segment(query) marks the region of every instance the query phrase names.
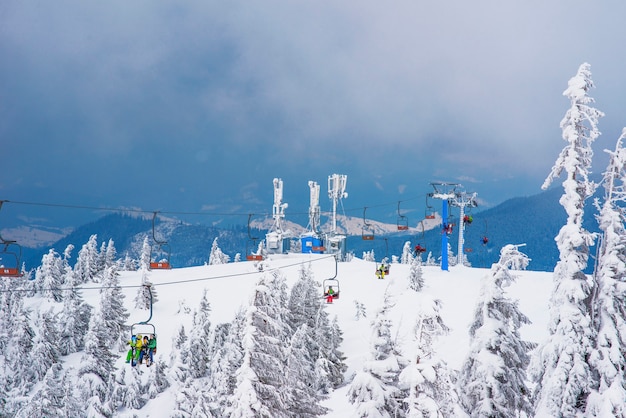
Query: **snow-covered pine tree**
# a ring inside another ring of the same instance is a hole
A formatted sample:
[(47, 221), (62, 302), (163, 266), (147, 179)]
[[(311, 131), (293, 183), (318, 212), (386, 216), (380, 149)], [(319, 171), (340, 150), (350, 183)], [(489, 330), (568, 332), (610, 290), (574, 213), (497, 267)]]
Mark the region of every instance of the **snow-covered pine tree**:
[(66, 417), (82, 417), (85, 415), (84, 406), (84, 400), (80, 398), (77, 393), (77, 388), (75, 387), (74, 370), (71, 366), (70, 368), (66, 369), (61, 380), (61, 385), (63, 389), (63, 399), (62, 397), (63, 413), (59, 416)]
[(571, 105), (561, 123), (563, 138), (567, 143), (541, 188), (546, 189), (565, 171), (567, 177), (563, 182), (564, 193), (559, 201), (567, 213), (567, 220), (556, 238), (560, 258), (554, 270), (554, 290), (551, 297), (550, 306), (549, 336), (537, 351), (539, 357), (533, 360), (532, 374), (536, 384), (536, 405), (535, 413), (539, 416), (573, 416), (584, 412), (586, 401), (595, 383), (588, 361), (596, 338), (591, 319), (591, 300), (594, 283), (583, 273), (588, 264), (589, 248), (594, 242), (593, 235), (582, 226), (585, 200), (593, 195), (597, 185), (589, 179), (593, 152), (590, 146), (600, 134), (597, 124), (603, 113), (591, 106), (594, 101), (588, 94), (593, 85), (589, 64), (585, 63), (580, 66), (576, 75), (569, 80), (568, 87), (563, 94), (570, 99)]
[(440, 314), (442, 305), (440, 300), (433, 299), (425, 295), (418, 305), (417, 319), (415, 327), (415, 361), (405, 367), (399, 375), (399, 387), (403, 390), (406, 417), (445, 417), (458, 415), (455, 410), (458, 400), (455, 388), (452, 382), (451, 374), (445, 362), (436, 356), (434, 345), (436, 340), (449, 331)]
[(348, 396), (351, 402), (356, 405), (358, 417), (393, 417), (401, 413), (403, 407), (399, 401), (400, 393), (398, 386), (400, 372), (408, 363), (399, 352), (391, 332), (392, 324), (389, 313), (394, 304), (393, 300), (389, 292), (385, 292), (383, 306), (377, 314), (372, 324), (371, 349), (371, 358), (364, 363), (363, 370), (355, 375), (348, 391)]
[(49, 369), (45, 375), (43, 382), (39, 390), (35, 393), (27, 404), (15, 414), (14, 418), (47, 417), (60, 417), (64, 416), (64, 387), (62, 386), (63, 370), (61, 364), (55, 363)]
[(123, 368), (117, 371), (115, 375), (115, 383), (111, 401), (115, 409), (125, 408), (139, 410), (146, 404), (147, 400), (143, 394), (143, 390), (141, 386), (141, 376), (137, 367), (131, 367), (129, 368)]
[(286, 386), (290, 392), (288, 409), (291, 415), (304, 418), (316, 417), (326, 413), (327, 409), (319, 405), (320, 398), (317, 393), (316, 384), (315, 358), (312, 357), (308, 347), (311, 343), (311, 335), (305, 322), (296, 331), (291, 339), (291, 343), (287, 351), (286, 370)]
[(112, 239), (109, 240), (103, 252), (102, 251), (104, 263), (104, 269), (114, 266), (116, 263), (117, 252)]
[(100, 310), (102, 319), (104, 322), (104, 326), (108, 329), (109, 339), (106, 343), (112, 348), (118, 346), (119, 351), (124, 351), (127, 339), (126, 334), (129, 328), (126, 324), (129, 314), (124, 305), (124, 301), (125, 297), (122, 291), (119, 280), (119, 275), (117, 271), (117, 267), (114, 263), (112, 266), (106, 268), (102, 276), (102, 284), (100, 302)]
[(231, 399), (232, 411), (230, 416), (234, 418), (249, 417), (258, 417), (277, 418), (289, 416), (286, 407), (289, 402), (284, 372), (286, 339), (289, 335), (282, 311), (287, 308), (280, 306), (281, 296), (273, 295), (272, 291), (283, 286), (273, 283), (276, 279), (284, 282), (284, 278), (267, 273), (261, 277), (254, 290), (249, 308), (246, 313), (246, 320), (242, 334), (242, 343), (244, 351), (243, 363), (236, 372), (237, 378), (237, 387)]
[(139, 262), (139, 268), (147, 271), (150, 269), (151, 255), (151, 248), (149, 238), (148, 236), (145, 236), (142, 245)]
[(227, 264), (229, 261), (230, 257), (226, 254), (222, 252), (218, 245), (218, 238), (216, 237), (213, 242), (212, 245), (208, 261), (208, 265)]
[(241, 344), (242, 332), (245, 321), (245, 311), (239, 310), (236, 314), (234, 319), (231, 323), (219, 324), (215, 328), (214, 335), (212, 339), (212, 355), (209, 376), (209, 397), (211, 405), (211, 411), (216, 416), (230, 416), (229, 401), (237, 386), (236, 370), (241, 366), (243, 359), (243, 348)]
[(149, 369), (148, 381), (146, 390), (148, 395), (150, 399), (156, 398), (159, 393), (161, 393), (170, 386), (169, 380), (167, 378), (167, 366), (165, 362), (161, 361), (155, 361), (154, 366)]
[(82, 246), (81, 250), (79, 251), (77, 261), (74, 267), (74, 271), (76, 272), (79, 283), (86, 283), (90, 281), (98, 282), (100, 278), (97, 278), (98, 270), (98, 262), (99, 256), (97, 246), (97, 235), (90, 235), (88, 242)]
[(588, 416), (601, 417), (605, 416), (618, 417), (626, 417), (626, 333), (626, 250), (626, 237), (624, 205), (626, 201), (626, 150), (623, 143), (626, 138), (626, 127), (617, 141), (615, 151), (607, 151), (610, 156), (608, 167), (604, 174), (602, 183), (605, 191), (603, 204), (596, 202), (599, 212), (597, 218), (602, 237), (594, 273), (596, 284), (593, 306), (594, 307), (593, 324), (598, 333), (590, 363), (598, 377), (598, 387), (589, 398), (586, 410)]
[(315, 330), (315, 340), (319, 345), (319, 351), (316, 362), (317, 388), (321, 394), (328, 394), (332, 389), (336, 389), (344, 383), (344, 374), (347, 369), (345, 362), (345, 357), (339, 348), (343, 340), (343, 333), (335, 316), (331, 322), (325, 309), (320, 312), (320, 317), (317, 328)]
[(71, 270), (65, 275), (65, 287), (63, 299), (63, 307), (58, 316), (59, 338), (59, 349), (61, 355), (67, 355), (82, 350), (84, 346), (84, 337), (87, 332), (92, 311), (91, 306), (84, 301), (80, 292), (77, 288), (78, 284), (76, 274)]
[(504, 289), (516, 281), (517, 277), (512, 271), (526, 268), (530, 259), (515, 245), (506, 245), (501, 249), (499, 262), (493, 265), (489, 274), (484, 277), (473, 321), (470, 327), (470, 348), (459, 375), (458, 388), (461, 404), (467, 413), (473, 417), (518, 417), (523, 414), (532, 416), (532, 405), (530, 401), (530, 390), (526, 384), (526, 371), (529, 361), (529, 353), (536, 345), (522, 340), (519, 330), (522, 325), (530, 323), (529, 319), (520, 312), (517, 302), (507, 297)]
[(114, 361), (115, 357), (109, 349), (110, 334), (108, 329), (104, 324), (104, 320), (100, 312), (95, 312), (91, 318), (88, 331), (85, 337), (85, 346), (78, 372), (78, 383), (81, 393), (81, 398), (86, 402), (87, 416), (92, 417), (108, 417), (112, 416), (111, 400), (113, 379)]
[(410, 241), (406, 241), (403, 247), (402, 256), (401, 254), (400, 263), (403, 264), (412, 264), (414, 258), (413, 252)]
[(189, 365), (191, 376), (195, 378), (205, 377), (209, 366), (210, 358), (211, 325), (210, 316), (211, 308), (207, 298), (207, 289), (205, 288), (201, 298), (198, 310), (194, 313), (193, 322), (193, 326), (190, 333), (188, 341), (189, 351)]
[(33, 340), (32, 359), (30, 367), (38, 381), (42, 380), (51, 366), (59, 362), (60, 354), (58, 333), (56, 327), (56, 318), (51, 310), (47, 312), (40, 313), (35, 323), (36, 329), (36, 334)]
[[(188, 339), (183, 325), (181, 325), (177, 334), (174, 338), (173, 345), (170, 355), (170, 363), (169, 372), (173, 385), (178, 387), (180, 389), (190, 384), (191, 376), (188, 363), (188, 360), (190, 356), (188, 346)], [(182, 398), (176, 402), (186, 402), (186, 399)], [(191, 410), (184, 406), (183, 410)]]
[(417, 292), (421, 291), (423, 289), (424, 285), (423, 270), (422, 272), (421, 260), (419, 257), (415, 257), (411, 262), (409, 278), (409, 287), (413, 290)]
[(30, 320), (31, 310), (24, 307), (24, 303), (23, 298), (19, 297), (14, 299), (11, 305), (12, 310), (9, 315), (9, 337), (5, 351), (6, 370), (10, 370), (12, 372), (5, 376), (12, 395), (17, 397), (28, 393), (33, 386), (38, 380), (34, 372), (30, 366), (32, 362), (32, 350), (34, 343), (35, 334), (30, 324)]
[(62, 300), (62, 288), (64, 276), (63, 264), (59, 254), (54, 249), (50, 249), (42, 258), (42, 264), (36, 269), (35, 276), (35, 287), (41, 292), (42, 296), (47, 298), (52, 301), (59, 302)]

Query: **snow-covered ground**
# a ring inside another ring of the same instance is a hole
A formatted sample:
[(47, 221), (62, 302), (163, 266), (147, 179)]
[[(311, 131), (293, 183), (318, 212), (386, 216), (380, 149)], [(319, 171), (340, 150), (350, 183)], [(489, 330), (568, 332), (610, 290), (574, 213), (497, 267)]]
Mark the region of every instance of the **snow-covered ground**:
[[(391, 294), (395, 302), (391, 315), (394, 328), (392, 332), (403, 354), (409, 359), (414, 348), (413, 331), (417, 306), (424, 300), (434, 297), (442, 301), (442, 318), (451, 331), (437, 343), (437, 352), (454, 370), (460, 368), (469, 347), (468, 326), (473, 317), (482, 279), (490, 270), (455, 266), (446, 271), (434, 266), (422, 266), (425, 286), (421, 294), (409, 289), (410, 265), (392, 264), (389, 275), (382, 281), (375, 277), (375, 263), (355, 258), (351, 261), (337, 263), (337, 278), (340, 284), (340, 298), (328, 305), (320, 296), (331, 317), (336, 316), (343, 333), (344, 341), (341, 349), (346, 357), (345, 385), (334, 392), (323, 404), (330, 409), (326, 417), (347, 417), (352, 415), (355, 409), (346, 396), (351, 377), (360, 370), (370, 351), (370, 323), (381, 306), (385, 292)], [(154, 284), (158, 300), (154, 305), (151, 322), (156, 327), (159, 344), (157, 361), (168, 362), (174, 336), (181, 323), (191, 330), (192, 312), (197, 309), (204, 289), (208, 290), (208, 299), (211, 305), (211, 321), (213, 325), (231, 321), (240, 307), (247, 306), (255, 284), (262, 274), (255, 263), (245, 262), (167, 270), (152, 270), (148, 277)], [(530, 318), (532, 324), (521, 328), (523, 339), (540, 343), (547, 335), (548, 301), (552, 287), (552, 273), (520, 271), (518, 281), (507, 290), (510, 297), (519, 300), (521, 311)], [(321, 282), (336, 275), (334, 257), (326, 255), (290, 254), (272, 256), (264, 262), (264, 269), (280, 269), (291, 286), (297, 279), (302, 265), (310, 264), (316, 281)], [(124, 287), (125, 305), (130, 313), (129, 324), (147, 320), (148, 311), (135, 309), (133, 301), (138, 289), (124, 286), (138, 286), (141, 282), (141, 272), (121, 272), (120, 284)], [(164, 412), (173, 409), (175, 385), (143, 407), (140, 412), (141, 417), (162, 417)], [(95, 285), (92, 290), (83, 290), (84, 300), (97, 307), (100, 294)], [(26, 302), (31, 308), (46, 310), (49, 302), (41, 298), (31, 298)], [(73, 355), (64, 359), (66, 366), (78, 366), (80, 355)], [(355, 301), (364, 304), (367, 317), (358, 319)], [(120, 368), (129, 367), (124, 361), (126, 353), (121, 351), (116, 366)]]

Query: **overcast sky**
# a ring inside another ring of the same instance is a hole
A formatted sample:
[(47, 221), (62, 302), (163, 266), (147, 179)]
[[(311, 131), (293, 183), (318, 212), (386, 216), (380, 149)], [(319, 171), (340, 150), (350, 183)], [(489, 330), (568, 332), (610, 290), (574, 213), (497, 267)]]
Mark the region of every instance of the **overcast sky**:
[(606, 116), (599, 122), (602, 135), (594, 147), (599, 173), (607, 160), (602, 149), (612, 148), (626, 123), (626, 57), (624, 53), (626, 4), (622, 1), (448, 1), (444, 2), (406, 1), (176, 1), (146, 0), (101, 2), (80, 0), (38, 1), (5, 0), (0, 3), (0, 133), (2, 165), (0, 199), (108, 206), (121, 205), (168, 211), (233, 210), (244, 214), (261, 208), (271, 213), (273, 177), (283, 178), (288, 211), (303, 212), (308, 206), (308, 179), (322, 184), (322, 210), (327, 210), (326, 181), (331, 173), (349, 174), (347, 208), (385, 206), (393, 214), (397, 200), (407, 200), (404, 209), (423, 217), (425, 193), (432, 191), (430, 181), (458, 182), (478, 194), (485, 208), (512, 197), (536, 194), (564, 145), (559, 124), (570, 104), (562, 93), (582, 62), (589, 62), (596, 88), (590, 93)]

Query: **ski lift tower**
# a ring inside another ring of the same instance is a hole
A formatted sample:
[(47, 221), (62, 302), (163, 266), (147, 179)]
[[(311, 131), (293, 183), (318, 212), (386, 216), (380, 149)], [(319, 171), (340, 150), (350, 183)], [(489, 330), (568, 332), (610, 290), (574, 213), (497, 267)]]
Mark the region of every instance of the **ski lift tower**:
[(472, 207), (477, 207), (476, 197), (478, 193), (457, 192), (454, 198), (450, 200), (450, 205), (460, 208), (459, 223), (460, 224), (459, 229), (458, 244), (457, 265), (463, 265), (464, 244), (465, 214), (465, 207), (474, 208)]
[(266, 235), (266, 246), (269, 253), (276, 254), (280, 254), (287, 250), (284, 246), (282, 223), (282, 220), (285, 216), (284, 211), (288, 206), (288, 204), (282, 202), (283, 196), (283, 181), (275, 177), (273, 181), (274, 189), (274, 196), (273, 215), (274, 223), (270, 231)]
[(328, 191), (329, 197), (332, 202), (332, 217), (331, 230), (328, 236), (329, 249), (328, 252), (334, 254), (338, 254), (340, 260), (344, 260), (346, 251), (346, 235), (338, 234), (337, 231), (337, 221), (336, 217), (337, 203), (342, 199), (348, 196), (347, 192), (345, 191), (347, 182), (347, 175), (333, 174), (328, 177)]
[(448, 220), (448, 203), (456, 197), (455, 189), (460, 185), (456, 183), (432, 182), (431, 185), (434, 189), (434, 192), (428, 194), (429, 197), (442, 200), (442, 244), (441, 248), (442, 252), (441, 257), (441, 270), (448, 271), (448, 233), (449, 229)]
[(309, 181), (308, 184), (310, 188), (310, 196), (309, 219), (307, 230), (301, 237), (301, 241), (302, 253), (313, 253), (322, 254), (325, 249), (323, 241), (320, 235), (320, 210), (319, 199), (320, 187), (318, 183), (314, 181)]

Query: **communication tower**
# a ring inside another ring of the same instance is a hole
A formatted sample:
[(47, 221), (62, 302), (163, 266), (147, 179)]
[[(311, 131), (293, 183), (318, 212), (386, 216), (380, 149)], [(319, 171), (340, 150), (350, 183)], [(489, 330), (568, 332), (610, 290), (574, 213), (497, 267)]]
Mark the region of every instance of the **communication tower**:
[(346, 191), (347, 179), (347, 175), (333, 174), (328, 177), (328, 194), (332, 204), (331, 225), (331, 229), (327, 236), (328, 246), (327, 250), (329, 253), (336, 254), (340, 260), (344, 260), (346, 252), (346, 235), (340, 234), (337, 233), (337, 203), (343, 199), (349, 197)]
[(282, 202), (283, 196), (283, 181), (278, 178), (273, 178), (274, 192), (273, 216), (274, 222), (272, 227), (266, 235), (266, 246), (268, 253), (276, 254), (280, 254), (289, 250), (288, 245), (284, 244), (289, 242), (284, 239), (284, 232), (282, 226), (282, 221), (285, 216), (284, 210), (288, 207), (288, 204)]
[(301, 241), (302, 253), (324, 253), (325, 249), (323, 240), (320, 233), (320, 208), (319, 201), (320, 187), (318, 183), (314, 181), (309, 181), (308, 183), (310, 190), (309, 222), (307, 227), (307, 231), (301, 236)]

